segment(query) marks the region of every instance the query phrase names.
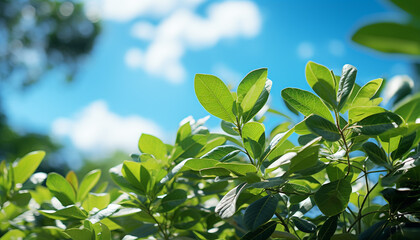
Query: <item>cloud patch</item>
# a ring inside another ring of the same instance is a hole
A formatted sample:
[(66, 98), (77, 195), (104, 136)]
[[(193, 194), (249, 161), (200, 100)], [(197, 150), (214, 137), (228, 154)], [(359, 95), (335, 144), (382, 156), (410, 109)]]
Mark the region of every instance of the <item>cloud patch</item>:
[(202, 0), (158, 0), (160, 1), (152, 0), (90, 0), (86, 1), (87, 7), (87, 16), (98, 16), (103, 19), (108, 20), (120, 22), (125, 22), (130, 21), (140, 16), (147, 17), (152, 17), (156, 18), (164, 16), (168, 14), (181, 7), (186, 8), (194, 7), (204, 1)]
[(299, 57), (300, 58), (305, 60), (310, 58), (314, 56), (314, 48), (312, 43), (308, 42), (302, 42), (298, 45), (297, 49), (297, 53)]
[[(157, 24), (153, 25), (148, 22), (142, 21), (134, 25), (131, 31), (131, 35), (149, 43), (145, 49), (138, 49), (138, 51), (143, 53), (143, 60), (140, 68), (152, 75), (164, 78), (172, 83), (182, 83), (186, 75), (186, 70), (181, 61), (187, 50), (209, 48), (214, 46), (223, 39), (230, 39), (240, 37), (250, 38), (255, 36), (260, 32), (262, 19), (258, 8), (255, 3), (248, 1), (227, 1), (210, 4), (206, 10), (205, 16), (201, 16), (195, 12), (195, 8), (191, 8), (182, 7), (175, 10), (163, 18)], [(125, 54), (130, 54), (132, 49)]]
[(57, 138), (61, 139), (68, 138), (72, 142), (75, 147), (92, 158), (97, 158), (104, 157), (118, 150), (123, 151), (128, 153), (137, 152), (137, 143), (141, 133), (147, 133), (162, 138), (164, 137), (164, 132), (157, 124), (150, 120), (136, 115), (130, 116), (120, 116), (110, 111), (105, 101), (100, 100), (92, 103), (71, 118), (60, 118), (54, 121), (52, 127), (52, 135)]

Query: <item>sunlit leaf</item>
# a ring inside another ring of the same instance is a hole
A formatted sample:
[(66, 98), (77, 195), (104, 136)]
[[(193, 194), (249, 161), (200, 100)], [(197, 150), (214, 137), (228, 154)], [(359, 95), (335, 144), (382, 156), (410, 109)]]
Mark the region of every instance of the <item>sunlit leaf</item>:
[(194, 84), (196, 95), (201, 104), (208, 112), (217, 117), (228, 122), (234, 123), (236, 120), (233, 110), (234, 104), (234, 100), (229, 90), (226, 86), (220, 79), (216, 77), (211, 75), (201, 74), (196, 74)]

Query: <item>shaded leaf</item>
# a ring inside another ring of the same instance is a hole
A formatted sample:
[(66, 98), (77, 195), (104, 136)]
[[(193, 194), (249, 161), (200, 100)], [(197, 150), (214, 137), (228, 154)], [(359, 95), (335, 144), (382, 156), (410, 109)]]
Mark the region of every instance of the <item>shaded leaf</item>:
[(398, 53), (414, 55), (420, 55), (420, 44), (419, 46), (420, 39), (419, 28), (410, 25), (397, 23), (393, 22), (381, 22), (367, 25), (357, 30), (357, 32), (352, 36), (352, 40), (357, 43), (373, 49), (379, 51), (389, 53)]
[(294, 217), (291, 218), (296, 227), (301, 231), (307, 233), (312, 233), (316, 231), (316, 225), (309, 221), (302, 218)]
[(338, 216), (337, 215), (328, 218), (321, 227), (318, 233), (318, 239), (321, 240), (329, 240), (334, 234), (337, 228), (338, 218)]
[(265, 240), (269, 238), (272, 235), (276, 228), (277, 223), (275, 221), (271, 221), (259, 227), (255, 230), (251, 232), (249, 232), (242, 237), (241, 240)]
[(160, 208), (160, 212), (166, 212), (171, 210), (179, 206), (186, 201), (187, 197), (187, 192), (181, 189), (174, 189), (174, 190), (167, 194), (161, 201)]
[(276, 196), (270, 195), (268, 195), (250, 204), (247, 208), (244, 215), (244, 222), (247, 228), (252, 231), (258, 227), (271, 219), (274, 214), (275, 213), (278, 201), (279, 201)]
[(390, 168), (385, 151), (384, 152), (383, 148), (378, 147), (375, 143), (369, 142), (367, 142), (363, 144), (363, 148), (370, 160), (376, 164), (382, 166), (389, 168)]
[(308, 128), (314, 133), (321, 136), (326, 140), (331, 142), (338, 141), (341, 137), (337, 127), (331, 122), (322, 117), (321, 117), (317, 115), (312, 115), (307, 118), (305, 122)]
[(349, 201), (351, 192), (352, 192), (352, 188), (350, 183), (344, 179), (341, 179), (322, 185), (319, 190), (315, 193), (314, 198), (315, 201), (322, 213), (327, 216), (333, 216), (338, 214), (342, 212), (346, 208)]

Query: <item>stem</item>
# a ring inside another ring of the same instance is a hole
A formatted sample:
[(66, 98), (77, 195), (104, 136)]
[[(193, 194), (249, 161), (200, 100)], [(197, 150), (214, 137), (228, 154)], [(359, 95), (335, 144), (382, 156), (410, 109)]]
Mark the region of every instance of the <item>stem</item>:
[(160, 232), (162, 233), (165, 240), (168, 240), (169, 238), (169, 237), (166, 233), (166, 232), (162, 227), (158, 220), (154, 217), (152, 212), (150, 211), (150, 207), (151, 206), (147, 207), (136, 197), (130, 194), (131, 197), (139, 204), (139, 208), (143, 210), (144, 209), (147, 214), (155, 221), (158, 227)]
[[(375, 211), (374, 211), (364, 214), (360, 216), (360, 219), (368, 215), (375, 213), (385, 212), (388, 210), (377, 210)], [(348, 230), (350, 233), (350, 231), (354, 226), (357, 222), (356, 220), (355, 222), (353, 222), (350, 226)]]
[(370, 189), (369, 189), (365, 197), (364, 198), (362, 203), (359, 209), (359, 211), (358, 216), (354, 223), (351, 225), (347, 232), (349, 232), (354, 225), (358, 222), (360, 222), (362, 217), (363, 217), (362, 212), (364, 205), (365, 204), (367, 199), (368, 199), (369, 195), (378, 184), (378, 182)]
[[(236, 125), (238, 129), (239, 134), (242, 140), (242, 130), (240, 122), (238, 118), (236, 118), (237, 122)], [(245, 150), (245, 152), (248, 157), (250, 161), (254, 166), (256, 165), (253, 160), (246, 148), (244, 148)]]
[(281, 223), (284, 227), (286, 232), (289, 232), (290, 234), (290, 231), (287, 225), (287, 224), (279, 213), (275, 212), (275, 216), (279, 219)]
[(350, 149), (349, 148), (347, 143), (346, 138), (343, 131), (340, 126), (339, 121), (339, 117), (340, 117), (338, 112), (336, 111), (334, 111), (336, 119), (336, 124), (342, 139), (345, 147), (347, 159), (348, 168), (347, 173), (346, 172), (345, 178), (350, 174), (351, 166), (351, 164), (349, 154)]
[(169, 237), (166, 233), (166, 232), (162, 227), (158, 220), (156, 219), (150, 211), (150, 209), (147, 210), (149, 211), (146, 211), (152, 218), (156, 223), (161, 233), (162, 233), (165, 240), (169, 239)]

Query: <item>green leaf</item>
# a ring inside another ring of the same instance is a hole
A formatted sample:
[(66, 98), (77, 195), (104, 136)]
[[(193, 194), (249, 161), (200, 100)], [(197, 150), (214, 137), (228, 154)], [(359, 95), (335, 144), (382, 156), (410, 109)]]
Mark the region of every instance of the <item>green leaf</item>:
[(365, 118), (375, 114), (380, 113), (386, 112), (387, 111), (383, 108), (378, 106), (356, 106), (358, 107), (353, 107), (349, 109), (349, 119), (351, 123), (359, 122), (360, 121)]
[(323, 137), (325, 140), (333, 142), (338, 141), (341, 137), (337, 127), (334, 124), (322, 117), (317, 115), (311, 115), (305, 121), (308, 128), (314, 133)]
[(277, 188), (282, 186), (285, 182), (285, 181), (283, 178), (279, 177), (274, 177), (276, 178), (272, 178), (264, 180), (263, 181), (250, 184), (249, 186), (255, 188), (273, 188), (273, 187)]
[(242, 183), (237, 186), (228, 192), (220, 201), (217, 205), (215, 209), (215, 212), (223, 219), (228, 218), (234, 215), (236, 211), (236, 203), (241, 193), (245, 188), (247, 184), (246, 183)]
[(140, 151), (143, 153), (147, 153), (152, 155), (157, 159), (161, 160), (165, 160), (167, 151), (166, 150), (166, 145), (158, 138), (151, 135), (146, 134), (142, 134), (139, 140), (138, 146)]
[(352, 103), (352, 107), (361, 106), (373, 106), (374, 102), (371, 100), (376, 94), (381, 87), (383, 83), (383, 79), (379, 78), (371, 81), (364, 85), (357, 93)]
[(79, 189), (77, 193), (77, 197), (78, 201), (82, 201), (88, 194), (91, 189), (96, 185), (100, 178), (101, 174), (101, 170), (97, 169), (95, 170), (93, 170), (86, 174), (81, 183)]
[(196, 156), (203, 148), (206, 144), (208, 139), (207, 135), (197, 134), (196, 135), (192, 135), (184, 139), (176, 148), (174, 153), (172, 154), (171, 159), (172, 161), (176, 161), (180, 158), (187, 158), (196, 157)]
[(132, 215), (130, 214), (136, 213), (140, 211), (140, 209), (136, 208), (125, 208), (124, 211), (116, 212), (122, 208), (121, 205), (112, 203), (105, 208), (101, 210), (90, 216), (88, 220), (92, 223), (94, 224), (107, 218), (111, 216), (112, 215), (116, 217), (123, 216)]
[(402, 137), (399, 142), (398, 147), (391, 155), (392, 159), (395, 160), (401, 158), (404, 154), (410, 150), (416, 137), (416, 132), (413, 132), (412, 134)]
[(252, 231), (271, 219), (275, 212), (277, 207), (278, 201), (279, 201), (277, 197), (272, 195), (268, 195), (254, 202), (248, 206), (245, 212), (244, 217), (244, 223), (247, 228)]
[(221, 122), (221, 127), (223, 131), (231, 135), (238, 136), (239, 136), (239, 133), (238, 133), (236, 125), (232, 124), (234, 123), (227, 122), (223, 120)]
[(388, 224), (388, 221), (383, 220), (376, 223), (371, 226), (366, 230), (360, 234), (359, 238), (356, 238), (360, 240), (380, 239), (388, 239), (388, 236), (386, 236), (385, 226)]
[(375, 143), (369, 142), (367, 142), (363, 144), (363, 148), (370, 160), (374, 163), (378, 165), (386, 167), (387, 167), (389, 170), (390, 166), (388, 162), (386, 154), (383, 148), (378, 147)]
[(244, 144), (245, 149), (248, 151), (253, 159), (259, 158), (261, 156), (263, 147), (264, 147), (265, 141), (265, 128), (263, 124), (258, 122), (249, 122), (244, 125), (244, 126), (242, 130), (242, 137)]
[(94, 208), (96, 208), (100, 210), (106, 208), (110, 202), (111, 198), (109, 193), (89, 193), (87, 196), (86, 200), (82, 203), (83, 208), (89, 212)]
[(412, 15), (418, 17), (420, 17), (420, 12), (417, 10), (420, 9), (420, 2), (416, 0), (390, 0), (391, 2), (403, 10)]
[(71, 228), (64, 231), (73, 239), (84, 240), (92, 240), (93, 234), (94, 233), (90, 230), (85, 228), (81, 229), (77, 228)]
[(340, 79), (339, 84), (337, 95), (338, 107), (338, 112), (342, 109), (351, 93), (352, 92), (356, 77), (357, 71), (357, 70), (354, 66), (347, 64), (343, 66), (342, 75)]
[(15, 184), (23, 184), (35, 171), (45, 156), (45, 152), (43, 151), (35, 151), (27, 154), (22, 158), (13, 166), (14, 172), (14, 180)]
[(344, 178), (347, 172), (346, 166), (342, 167), (341, 165), (335, 164), (329, 164), (326, 168), (327, 174), (330, 181), (333, 181), (338, 180)]
[(196, 74), (194, 84), (196, 95), (201, 104), (208, 112), (217, 117), (228, 122), (234, 123), (236, 122), (236, 118), (233, 112), (234, 100), (229, 90), (223, 82), (218, 78), (214, 76), (210, 75), (200, 74)]
[(316, 114), (321, 116), (332, 122), (335, 122), (327, 106), (315, 95), (309, 92), (300, 89), (292, 88), (285, 88), (281, 93), (284, 100), (288, 103), (294, 108), (303, 114), (303, 115), (308, 116), (312, 114)]
[[(308, 83), (315, 92), (319, 96), (325, 101), (335, 108), (337, 106), (336, 97), (336, 84), (332, 74), (329, 69), (324, 66), (310, 61), (307, 63), (305, 71), (306, 79)], [(294, 108), (296, 107), (291, 104)], [(296, 110), (300, 111), (299, 109)]]
[(271, 92), (272, 82), (272, 81), (267, 79), (264, 87), (263, 90), (257, 100), (253, 107), (249, 111), (243, 112), (242, 117), (244, 123), (248, 122), (249, 121), (263, 108), (267, 101), (270, 93)]
[(10, 230), (1, 237), (0, 240), (20, 240), (25, 238), (25, 233), (21, 231), (16, 229), (11, 229), (13, 230)]
[(392, 53), (406, 54), (413, 55), (420, 55), (420, 33), (419, 35), (420, 29), (410, 25), (391, 22), (381, 22), (367, 25), (357, 30), (357, 32), (352, 36), (352, 40), (357, 43), (381, 52)]
[(40, 210), (39, 212), (44, 215), (50, 218), (55, 219), (61, 220), (76, 219), (82, 220), (87, 218), (88, 216), (87, 212), (74, 205), (70, 205), (58, 210)]
[(336, 214), (335, 216), (329, 217), (324, 223), (321, 227), (318, 233), (318, 239), (321, 240), (329, 240), (334, 234), (337, 228), (338, 218), (338, 217)]
[(389, 204), (391, 212), (395, 212), (399, 210), (403, 210), (415, 203), (416, 203), (419, 198), (420, 194), (420, 190), (411, 190), (407, 188), (393, 189), (395, 188), (387, 188), (381, 191), (381, 193)]
[(131, 184), (126, 180), (122, 174), (122, 170), (123, 164), (120, 164), (110, 169), (109, 172), (112, 179), (116, 184), (124, 190), (128, 192), (133, 191)]
[(359, 129), (362, 134), (370, 136), (376, 136), (394, 128), (397, 128), (402, 122), (401, 118), (397, 115), (393, 113), (389, 112), (382, 112), (384, 113), (380, 113), (374, 114), (365, 118), (360, 121), (359, 120), (359, 125), (362, 127)]
[(75, 192), (77, 192), (79, 182), (78, 184), (78, 181), (77, 176), (75, 172), (73, 171), (69, 171), (66, 176), (65, 178), (72, 186)]
[(188, 159), (185, 163), (180, 171), (187, 170), (200, 171), (200, 170), (216, 166), (219, 162), (218, 160), (211, 159), (205, 158), (202, 158), (198, 159)]
[(223, 146), (219, 146), (208, 152), (201, 157), (199, 158), (204, 158), (215, 159), (221, 161), (225, 161), (236, 156), (237, 154), (241, 152), (241, 150), (240, 148), (233, 145), (221, 145)]
[(190, 159), (185, 159), (179, 163), (174, 167), (171, 170), (165, 177), (160, 180), (159, 184), (164, 184), (172, 179), (183, 167)]
[(287, 132), (277, 134), (271, 141), (269, 145), (264, 152), (261, 157), (261, 162), (268, 158), (275, 150), (281, 147), (283, 143), (285, 143), (288, 137), (294, 132), (294, 128), (290, 128)]
[(342, 233), (340, 234), (336, 234), (331, 237), (331, 240), (358, 240), (358, 236), (357, 238), (355, 235), (348, 233)]
[(164, 197), (161, 201), (160, 207), (160, 211), (158, 212), (167, 212), (179, 206), (187, 200), (187, 192), (181, 189), (175, 189), (172, 191)]
[(291, 218), (296, 227), (301, 231), (307, 233), (312, 233), (316, 231), (316, 225), (309, 221), (302, 218), (293, 217)]
[(283, 165), (288, 164), (289, 164), (291, 159), (297, 155), (297, 152), (287, 152), (279, 158), (270, 164), (267, 168), (268, 171), (271, 171), (276, 169)]
[(216, 168), (219, 167), (226, 169), (230, 171), (236, 175), (240, 176), (244, 176), (248, 173), (256, 173), (257, 171), (257, 170), (255, 166), (251, 164), (241, 163), (219, 163), (215, 165)]
[(399, 115), (407, 122), (414, 122), (419, 118), (419, 114), (418, 114), (420, 106), (420, 93), (417, 93), (397, 105), (394, 112)]
[(311, 193), (310, 189), (309, 189), (305, 186), (297, 184), (291, 183), (286, 183), (280, 190), (286, 194), (291, 194), (304, 195), (308, 195)]
[(242, 237), (241, 240), (264, 240), (269, 239), (271, 235), (272, 235), (276, 228), (277, 224), (275, 221), (271, 221), (259, 227), (253, 231), (249, 232)]
[(49, 173), (47, 178), (46, 185), (48, 188), (54, 195), (64, 206), (74, 204), (76, 201), (76, 195), (74, 190), (70, 183), (62, 176), (56, 173)]
[(200, 213), (196, 209), (190, 208), (184, 209), (186, 208), (181, 208), (176, 211), (175, 210), (173, 222), (174, 222), (173, 226), (176, 228), (181, 229), (188, 229), (192, 227), (198, 223), (200, 221), (201, 217)]
[(284, 232), (276, 231), (271, 235), (272, 238), (276, 238), (277, 240), (277, 238), (289, 240), (298, 240), (298, 238), (292, 234), (288, 232)]
[(322, 213), (327, 216), (333, 216), (338, 214), (345, 210), (349, 201), (351, 192), (352, 192), (352, 188), (350, 183), (344, 179), (340, 179), (332, 182), (330, 182), (321, 186), (314, 196), (314, 200)]
[(316, 165), (318, 160), (318, 155), (320, 147), (321, 146), (317, 143), (321, 140), (320, 136), (301, 148), (297, 153), (297, 155), (290, 159), (290, 165), (288, 171), (287, 171), (289, 174), (312, 167)]
[(192, 131), (191, 125), (190, 122), (186, 122), (186, 123), (179, 127), (178, 131), (177, 132), (176, 143), (179, 144), (186, 138), (191, 135)]
[(124, 161), (122, 169), (122, 174), (127, 181), (138, 190), (141, 192), (139, 193), (145, 194), (151, 189), (151, 185), (152, 185), (150, 174), (145, 167), (143, 167), (141, 163), (134, 162), (130, 161)]
[(93, 223), (93, 227), (96, 240), (111, 240), (111, 233), (109, 229), (105, 224), (98, 222), (94, 224)]
[(264, 88), (266, 82), (267, 76), (267, 68), (261, 68), (248, 73), (246, 77), (242, 80), (238, 87), (237, 94), (238, 94), (237, 99), (238, 102), (241, 106), (243, 113), (249, 112), (253, 108)]

